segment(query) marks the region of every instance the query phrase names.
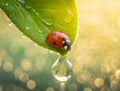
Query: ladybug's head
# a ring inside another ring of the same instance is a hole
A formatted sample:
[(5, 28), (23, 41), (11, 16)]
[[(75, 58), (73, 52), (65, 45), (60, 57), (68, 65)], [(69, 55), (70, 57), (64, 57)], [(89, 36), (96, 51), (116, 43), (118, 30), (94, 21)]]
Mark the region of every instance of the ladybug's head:
[(70, 41), (69, 39), (63, 38), (63, 48), (67, 50), (67, 51), (71, 50), (71, 46)]

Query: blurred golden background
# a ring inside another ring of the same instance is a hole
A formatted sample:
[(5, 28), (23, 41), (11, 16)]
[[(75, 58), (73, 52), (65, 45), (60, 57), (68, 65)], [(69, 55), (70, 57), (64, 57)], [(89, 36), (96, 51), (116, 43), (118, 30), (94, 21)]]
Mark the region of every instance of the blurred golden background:
[[(120, 0), (79, 0), (77, 1), (80, 15), (79, 26), (79, 32), (78, 37), (72, 49), (67, 56), (73, 65), (73, 75), (71, 79), (66, 83), (66, 91), (120, 91)], [(58, 91), (58, 85), (57, 85), (59, 82), (55, 80), (51, 74), (51, 67), (58, 57), (54, 52), (50, 51), (39, 46), (33, 42), (28, 38), (22, 34), (3, 12), (4, 11), (0, 10), (0, 91), (30, 91), (28, 90), (35, 91)]]

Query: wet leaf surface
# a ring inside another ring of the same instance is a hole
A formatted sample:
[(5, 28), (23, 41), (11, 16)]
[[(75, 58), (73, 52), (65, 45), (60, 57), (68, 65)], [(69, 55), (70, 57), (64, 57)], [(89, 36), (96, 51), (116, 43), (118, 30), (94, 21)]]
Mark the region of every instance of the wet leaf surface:
[(32, 40), (41, 46), (45, 47), (45, 48), (53, 50), (58, 52), (62, 55), (66, 54), (68, 52), (64, 49), (60, 48), (55, 48), (49, 45), (48, 44), (46, 41), (46, 37), (49, 32), (55, 30), (61, 31), (62, 32), (69, 36), (71, 41), (71, 43), (72, 45), (76, 37), (77, 32), (78, 20), (78, 14), (76, 4), (74, 0), (1, 0), (0, 2), (0, 6), (3, 10), (8, 16), (12, 21), (20, 30), (21, 31)]

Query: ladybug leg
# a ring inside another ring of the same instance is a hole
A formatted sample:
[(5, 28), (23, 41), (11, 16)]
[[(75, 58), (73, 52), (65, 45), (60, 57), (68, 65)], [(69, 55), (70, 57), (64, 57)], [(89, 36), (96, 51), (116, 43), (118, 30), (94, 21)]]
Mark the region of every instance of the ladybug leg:
[(67, 46), (67, 49), (68, 51), (72, 49), (71, 48), (70, 46)]
[(63, 45), (63, 48), (67, 50), (68, 46), (67, 47), (66, 40)]
[(67, 50), (69, 49), (69, 46), (65, 40), (65, 43), (63, 44), (63, 48)]

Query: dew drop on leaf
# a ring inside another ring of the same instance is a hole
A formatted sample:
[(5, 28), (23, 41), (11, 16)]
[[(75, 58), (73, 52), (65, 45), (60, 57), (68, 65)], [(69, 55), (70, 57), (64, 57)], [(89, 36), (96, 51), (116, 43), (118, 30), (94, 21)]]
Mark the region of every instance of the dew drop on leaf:
[(31, 29), (27, 26), (25, 27), (27, 31), (28, 30)]
[(49, 53), (52, 54), (54, 52), (50, 50)]
[(64, 21), (66, 23), (71, 23), (73, 19), (72, 13), (69, 11), (68, 10), (65, 16)]
[(53, 65), (52, 67), (52, 71), (53, 75), (58, 81), (65, 82), (66, 81), (71, 77), (72, 73), (72, 65), (66, 57), (62, 57), (60, 56)]
[(34, 9), (32, 9), (33, 12), (38, 16), (39, 16), (39, 13)]
[(22, 35), (23, 40), (26, 36), (24, 35)]
[(20, 3), (25, 4), (25, 1), (23, 0), (18, 0)]
[(35, 43), (34, 46), (37, 47), (39, 45)]
[(41, 35), (43, 32), (44, 31), (38, 30), (38, 31)]
[(25, 9), (29, 9), (28, 10), (33, 8), (29, 5), (24, 6), (27, 8)]
[(50, 19), (44, 18), (46, 19), (42, 18), (41, 21), (47, 25), (50, 26), (53, 24), (54, 19)]
[(7, 6), (8, 6), (8, 3), (4, 4)]
[(12, 22), (8, 24), (9, 26), (10, 27), (14, 24)]

